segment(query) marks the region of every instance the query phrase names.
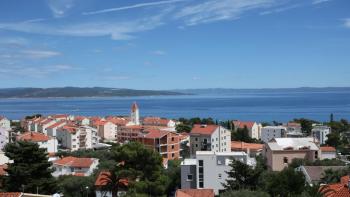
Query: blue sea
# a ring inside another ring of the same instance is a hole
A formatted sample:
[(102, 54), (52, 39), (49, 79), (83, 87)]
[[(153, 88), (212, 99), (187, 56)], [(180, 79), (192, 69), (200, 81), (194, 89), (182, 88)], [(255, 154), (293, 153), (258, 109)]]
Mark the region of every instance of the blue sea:
[(218, 94), (214, 93), (206, 94), (182, 96), (125, 97), (85, 98), (48, 98), (16, 99), (0, 99), (0, 114), (8, 117), (11, 119), (20, 119), (27, 115), (37, 114), (37, 113), (45, 115), (54, 114), (67, 114), (91, 116), (122, 115), (128, 115), (130, 111), (130, 107), (133, 102), (137, 102), (139, 106), (141, 116), (157, 116), (170, 118), (189, 117), (211, 117), (218, 120), (227, 120), (238, 119), (242, 120), (265, 121), (269, 122), (273, 120), (283, 122), (291, 120), (295, 118), (308, 118), (320, 121), (327, 121), (333, 112), (335, 119), (345, 118), (350, 120), (350, 91), (315, 91), (307, 92), (269, 91), (251, 92), (239, 92)]

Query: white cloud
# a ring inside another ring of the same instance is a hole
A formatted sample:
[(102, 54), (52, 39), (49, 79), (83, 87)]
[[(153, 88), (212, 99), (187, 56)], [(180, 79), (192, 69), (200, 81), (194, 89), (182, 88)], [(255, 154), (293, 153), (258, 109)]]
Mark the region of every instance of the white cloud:
[(125, 40), (133, 38), (132, 34), (138, 32), (149, 30), (153, 29), (163, 24), (162, 19), (164, 12), (154, 16), (133, 20), (116, 22), (118, 21), (105, 21), (87, 22), (73, 23), (62, 25), (53, 25), (49, 23), (25, 23), (21, 22), (15, 23), (0, 23), (0, 29), (27, 33), (48, 35), (65, 36), (95, 37), (100, 36), (110, 36), (114, 40)]
[(44, 50), (24, 50), (20, 52), (22, 53), (21, 54), (25, 56), (26, 57), (35, 59), (48, 58), (60, 55), (62, 54), (60, 52)]
[(248, 11), (254, 9), (258, 9), (267, 8), (272, 6), (276, 3), (275, 0), (215, 0), (211, 0), (213, 1), (208, 1), (200, 4), (188, 6), (182, 9), (175, 15), (175, 19), (183, 19), (186, 25), (195, 25), (217, 21), (224, 20), (229, 20), (238, 19), (243, 12)]
[(274, 13), (278, 13), (283, 12), (288, 10), (297, 8), (302, 6), (302, 4), (294, 4), (292, 5), (281, 7), (271, 10), (261, 12), (260, 15), (266, 15)]
[(75, 4), (75, 0), (48, 0), (48, 5), (50, 9), (51, 10), (54, 17), (58, 18), (63, 17), (65, 16), (67, 12), (73, 8)]
[(345, 19), (344, 25), (346, 28), (350, 28), (350, 18), (346, 18), (348, 19)]
[(67, 72), (76, 69), (72, 66), (68, 65), (55, 65), (41, 66), (27, 65), (23, 64), (19, 65), (15, 65), (3, 65), (3, 67), (0, 71), (0, 73), (17, 76), (25, 76), (31, 78), (40, 78), (47, 77), (54, 74), (56, 75), (58, 74)]
[(332, 0), (313, 0), (312, 4), (318, 4), (331, 1)]
[(166, 52), (162, 50), (156, 50), (151, 52), (152, 54), (161, 56), (166, 54)]
[(162, 5), (168, 4), (172, 4), (174, 3), (188, 1), (186, 0), (164, 0), (166, 1), (149, 2), (145, 3), (141, 3), (128, 6), (119, 7), (106, 9), (94, 11), (88, 12), (84, 12), (83, 15), (90, 15), (106, 13), (111, 12), (126, 10), (131, 9), (146, 7)]
[(191, 78), (193, 79), (192, 80), (196, 81), (201, 79), (199, 78), (201, 77), (195, 76)]

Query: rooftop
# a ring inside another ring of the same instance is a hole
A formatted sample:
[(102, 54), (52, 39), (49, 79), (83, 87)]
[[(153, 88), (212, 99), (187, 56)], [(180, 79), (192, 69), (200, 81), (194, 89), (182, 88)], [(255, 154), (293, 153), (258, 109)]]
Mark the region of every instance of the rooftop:
[(305, 137), (307, 138), (275, 138), (266, 144), (270, 147), (270, 149), (275, 151), (280, 150), (301, 150), (305, 149), (310, 150), (319, 150), (319, 148), (316, 143), (314, 138), (310, 137)]
[(216, 129), (220, 127), (217, 125), (207, 125), (195, 124), (192, 129), (190, 133), (191, 134), (197, 134), (206, 135), (210, 135), (215, 132)]
[(214, 197), (214, 193), (213, 189), (180, 189), (176, 190), (176, 197)]
[(50, 138), (50, 137), (45, 135), (45, 134), (37, 132), (27, 132), (22, 134), (18, 136), (17, 135), (17, 140), (23, 141), (40, 142), (48, 141)]
[(53, 162), (56, 165), (60, 165), (74, 167), (86, 168), (90, 168), (90, 167), (95, 159), (96, 158), (79, 158), (70, 156), (60, 159)]
[(324, 152), (336, 152), (336, 149), (334, 147), (328, 146), (327, 146), (320, 147), (321, 151)]
[(231, 150), (244, 150), (248, 149), (253, 150), (262, 150), (263, 148), (263, 144), (253, 143), (247, 143), (239, 141), (232, 141), (231, 144)]

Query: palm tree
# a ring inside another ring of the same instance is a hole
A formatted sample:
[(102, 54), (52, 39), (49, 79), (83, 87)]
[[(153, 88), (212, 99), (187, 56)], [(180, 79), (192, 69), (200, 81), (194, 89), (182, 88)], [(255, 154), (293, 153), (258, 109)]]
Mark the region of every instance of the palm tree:
[(336, 192), (332, 189), (328, 187), (330, 186), (326, 185), (323, 185), (315, 184), (311, 186), (310, 185), (307, 189), (307, 193), (311, 196), (316, 197), (323, 197), (328, 195), (333, 192)]
[(121, 189), (125, 189), (128, 185), (128, 180), (127, 175), (130, 174), (130, 173), (117, 167), (116, 168), (105, 172), (102, 172), (102, 176), (103, 176), (101, 180), (102, 181), (102, 185), (101, 190), (105, 192), (101, 195), (104, 196), (105, 196), (107, 192), (111, 192), (112, 193), (112, 197), (117, 197), (120, 190)]

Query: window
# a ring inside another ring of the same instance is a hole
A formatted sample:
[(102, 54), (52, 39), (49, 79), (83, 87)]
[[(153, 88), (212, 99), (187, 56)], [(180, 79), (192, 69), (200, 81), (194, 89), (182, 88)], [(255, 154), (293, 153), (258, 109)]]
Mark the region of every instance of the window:
[(222, 165), (222, 164), (221, 160), (217, 160), (217, 165)]
[(173, 153), (171, 155), (173, 159), (175, 156), (175, 154)]
[(195, 144), (195, 147), (198, 147), (198, 144)]
[(216, 141), (218, 141), (218, 138), (216, 138)]
[(220, 172), (218, 175), (219, 180), (220, 179), (222, 178), (222, 174)]
[(195, 138), (195, 141), (198, 141), (198, 138)]
[(188, 174), (187, 177), (187, 181), (192, 181), (193, 179), (193, 175), (192, 174)]
[(173, 138), (172, 136), (171, 141), (174, 141), (174, 137)]
[(315, 159), (318, 159), (318, 151), (315, 151)]
[(174, 145), (172, 145), (172, 149), (174, 149)]
[(284, 164), (287, 164), (288, 162), (288, 157), (284, 157), (283, 160)]

